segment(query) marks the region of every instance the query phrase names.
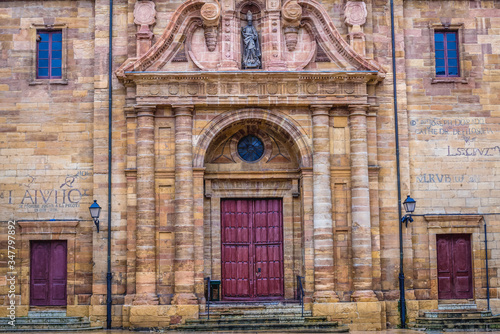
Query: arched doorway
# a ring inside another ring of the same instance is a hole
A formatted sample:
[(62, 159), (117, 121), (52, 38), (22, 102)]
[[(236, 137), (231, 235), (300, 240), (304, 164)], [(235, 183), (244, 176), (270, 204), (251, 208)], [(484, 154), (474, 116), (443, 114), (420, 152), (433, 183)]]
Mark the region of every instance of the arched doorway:
[[(280, 113), (261, 110), (252, 109), (232, 113), (213, 120), (200, 137), (198, 151), (203, 153), (205, 194), (204, 205), (204, 224), (205, 236), (204, 251), (205, 275), (221, 281), (222, 300), (256, 300), (295, 299), (296, 276), (304, 273), (303, 234), (303, 206), (300, 186), (303, 168), (310, 160), (306, 138), (299, 127)], [(198, 155), (195, 160), (200, 161), (202, 156)]]

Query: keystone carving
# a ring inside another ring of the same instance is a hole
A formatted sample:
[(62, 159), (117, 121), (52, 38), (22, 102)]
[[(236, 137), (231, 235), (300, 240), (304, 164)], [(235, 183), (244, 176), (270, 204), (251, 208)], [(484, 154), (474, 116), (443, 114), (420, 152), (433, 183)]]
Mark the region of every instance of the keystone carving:
[(302, 16), (302, 8), (296, 0), (291, 0), (284, 5), (282, 9), (282, 23), (284, 28), (284, 32), (286, 45), (289, 51), (294, 51), (296, 47), (298, 39), (298, 32), (300, 23)]
[(205, 3), (201, 9), (201, 16), (203, 21), (203, 25), (206, 45), (209, 51), (211, 52), (215, 50), (217, 43), (217, 39), (218, 27), (220, 20), (220, 9), (218, 5), (214, 3)]
[(150, 26), (154, 25), (156, 21), (155, 19), (156, 15), (155, 4), (153, 1), (147, 0), (140, 0), (135, 4), (134, 13), (134, 22), (138, 27), (138, 31), (136, 35), (137, 41), (137, 56), (141, 56), (142, 54), (146, 53), (151, 46), (151, 41), (153, 37), (153, 34), (150, 28)]

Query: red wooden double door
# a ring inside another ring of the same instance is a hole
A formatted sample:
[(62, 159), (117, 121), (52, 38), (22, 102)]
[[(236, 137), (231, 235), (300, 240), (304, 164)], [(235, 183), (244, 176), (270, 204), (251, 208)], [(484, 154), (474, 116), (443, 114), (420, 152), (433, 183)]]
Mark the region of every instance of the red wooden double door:
[(31, 264), (30, 287), (30, 305), (37, 306), (63, 306), (67, 304), (67, 244), (65, 240), (58, 240), (54, 241), (31, 241)]
[(464, 299), (473, 298), (472, 281), (471, 246), (470, 234), (445, 234), (443, 235), (437, 235), (437, 256), (438, 278), (438, 299)]
[(222, 281), (222, 298), (226, 300), (247, 300), (280, 299), (284, 297), (283, 260), (283, 230), (282, 199), (226, 199), (221, 201), (221, 223), (222, 229), (221, 233)]

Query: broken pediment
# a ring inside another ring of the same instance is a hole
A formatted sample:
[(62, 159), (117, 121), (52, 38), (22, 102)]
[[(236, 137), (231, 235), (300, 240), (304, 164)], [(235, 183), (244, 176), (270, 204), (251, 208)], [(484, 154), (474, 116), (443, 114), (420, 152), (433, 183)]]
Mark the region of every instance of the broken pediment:
[[(244, 57), (248, 48), (257, 43), (258, 50), (252, 50), (252, 54), (259, 54), (255, 64), (260, 62), (260, 66), (248, 70), (267, 71), (301, 71), (328, 70), (332, 72), (345, 71), (365, 71), (375, 73), (379, 79), (384, 76), (384, 72), (379, 65), (358, 53), (342, 38), (322, 5), (313, 0), (289, 0), (279, 9), (279, 2), (271, 2), (276, 8), (267, 8), (265, 3), (250, 1), (233, 4), (230, 11), (220, 7), (219, 3), (196, 0), (187, 0), (176, 10), (163, 34), (149, 50), (137, 59), (129, 59), (117, 71), (117, 77), (124, 79), (131, 73), (146, 72), (205, 71), (244, 71), (245, 63)], [(248, 47), (242, 34), (242, 29), (255, 31), (257, 36)], [(250, 23), (247, 16), (250, 11), (251, 15)]]

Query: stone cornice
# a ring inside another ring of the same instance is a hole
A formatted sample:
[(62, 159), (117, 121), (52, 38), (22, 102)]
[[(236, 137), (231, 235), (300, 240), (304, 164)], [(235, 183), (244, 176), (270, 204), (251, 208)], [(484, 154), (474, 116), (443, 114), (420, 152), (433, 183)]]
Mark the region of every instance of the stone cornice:
[(249, 71), (229, 72), (125, 72), (127, 80), (133, 81), (137, 87), (137, 103), (143, 105), (188, 105), (243, 106), (252, 105), (259, 106), (282, 105), (302, 105), (307, 106), (315, 104), (348, 105), (368, 104), (367, 84), (377, 76), (377, 72), (372, 71), (318, 72), (309, 71), (289, 72)]

